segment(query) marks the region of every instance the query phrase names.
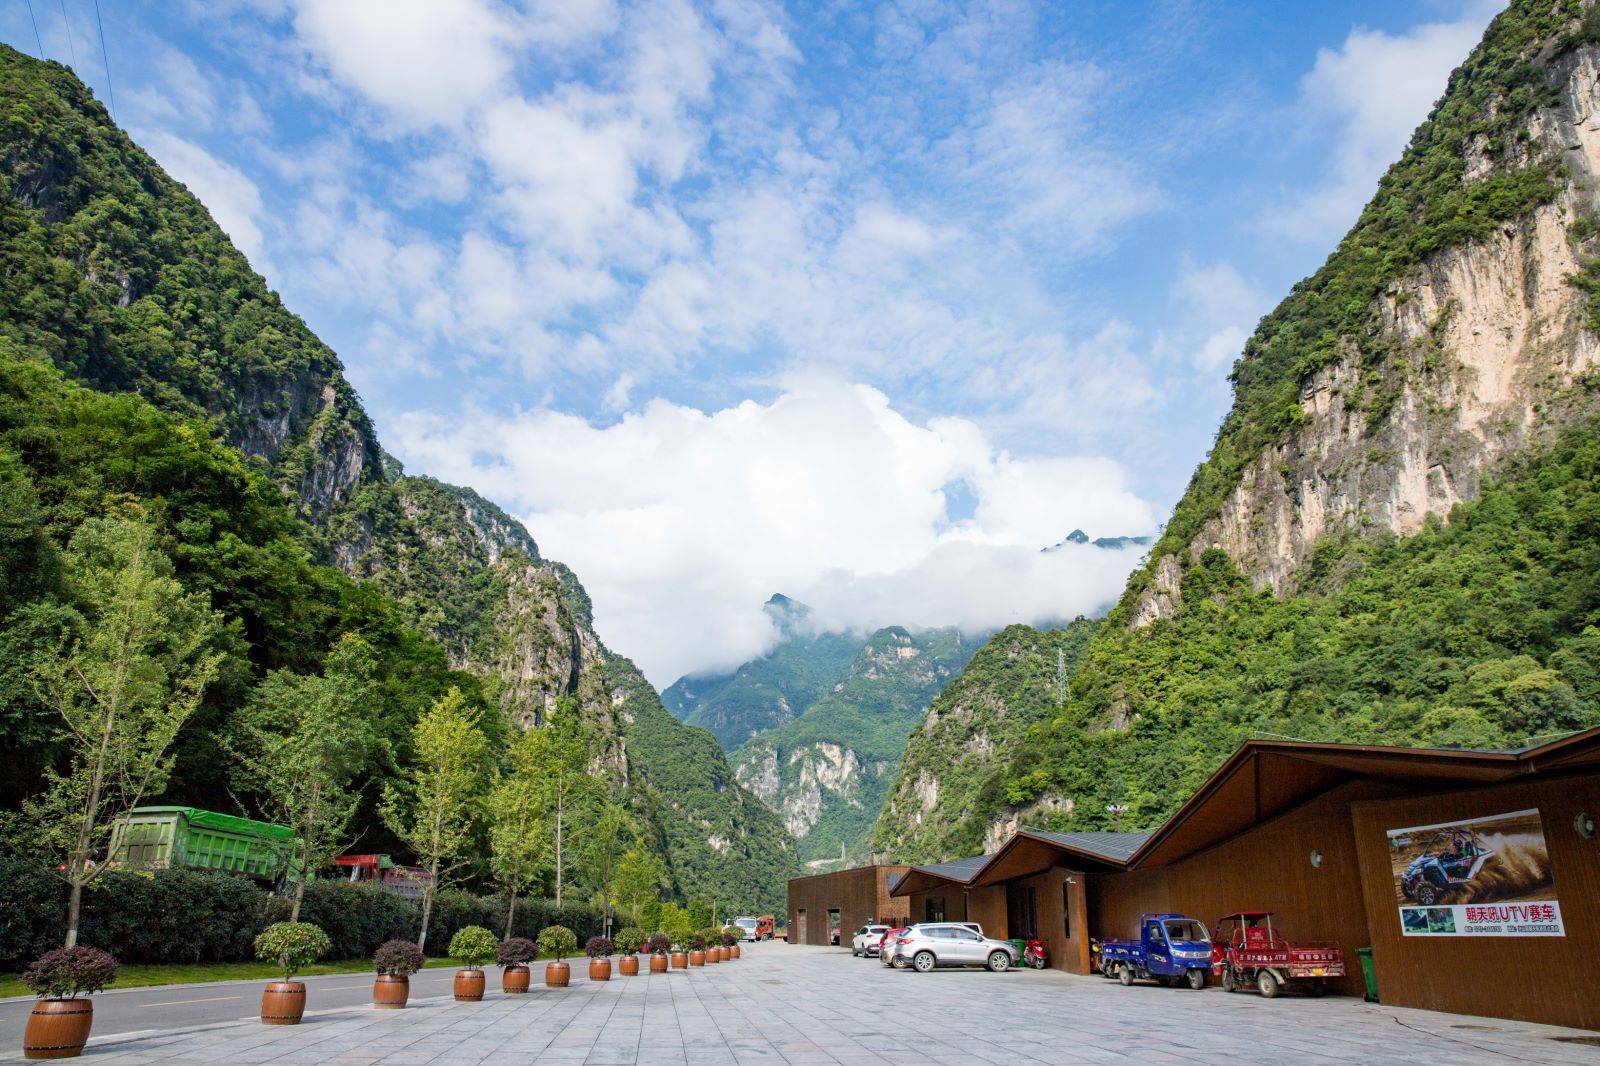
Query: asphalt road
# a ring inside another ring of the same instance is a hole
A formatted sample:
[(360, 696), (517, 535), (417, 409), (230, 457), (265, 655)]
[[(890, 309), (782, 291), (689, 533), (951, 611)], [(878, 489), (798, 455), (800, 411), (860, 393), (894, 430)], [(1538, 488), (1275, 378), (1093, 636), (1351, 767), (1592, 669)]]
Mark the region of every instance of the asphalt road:
[[(104, 992), (94, 995), (94, 1036), (159, 1029), (169, 1030), (258, 1017), (263, 979), (164, 986)], [(305, 977), (308, 1012), (370, 1004), (374, 975), (366, 972)], [(30, 998), (0, 1000), (0, 1056), (13, 1055), (21, 1046), (24, 1026), (34, 1000)], [(411, 978), (412, 998), (449, 994), (452, 990), (454, 967), (426, 968)], [(490, 990), (498, 990), (498, 971), (491, 967), (486, 974)]]

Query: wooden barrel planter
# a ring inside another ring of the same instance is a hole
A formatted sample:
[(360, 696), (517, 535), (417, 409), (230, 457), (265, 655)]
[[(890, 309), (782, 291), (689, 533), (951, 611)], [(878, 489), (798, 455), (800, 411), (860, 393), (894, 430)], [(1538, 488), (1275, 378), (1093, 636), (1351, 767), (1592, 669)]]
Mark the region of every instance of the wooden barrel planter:
[(406, 1006), (409, 992), (409, 976), (402, 974), (378, 974), (375, 980), (372, 1003), (376, 1009), (401, 1009)]
[(609, 981), (611, 977), (612, 967), (608, 958), (591, 958), (588, 967), (588, 976), (591, 981)]
[(34, 1004), (25, 1027), (23, 1050), (25, 1059), (47, 1059), (73, 1057), (80, 1055), (89, 1037), (93, 1018), (92, 1004), (87, 997), (61, 999), (40, 999)]
[(706, 961), (709, 965), (721, 962), (720, 947), (709, 947), (706, 951)]
[(563, 962), (548, 962), (545, 969), (545, 983), (548, 988), (568, 987), (570, 979), (570, 964)]
[(671, 966), (674, 969), (682, 969), (687, 967), (689, 957), (688, 953), (681, 951), (673, 951), (670, 956)]
[(669, 963), (668, 956), (664, 954), (657, 954), (651, 953), (649, 960), (649, 973), (654, 974), (663, 973), (667, 972)]
[(732, 959), (739, 959), (741, 956), (741, 950), (740, 945), (736, 944), (729, 947), (730, 957)]
[(463, 969), (457, 971), (454, 978), (453, 992), (455, 1000), (466, 1002), (481, 1001), (484, 994), (486, 982), (482, 969)]
[(624, 954), (619, 959), (618, 963), (620, 974), (624, 976), (634, 976), (639, 974), (640, 970), (639, 956), (635, 954)]
[(706, 959), (706, 954), (704, 950), (692, 950), (689, 954), (689, 967), (700, 967), (705, 965)]
[(270, 1025), (292, 1025), (301, 1023), (306, 1003), (306, 990), (303, 982), (293, 981), (268, 982), (263, 994), (261, 1004), (261, 1022)]
[(513, 964), (502, 968), (502, 989), (505, 994), (524, 994), (528, 992), (531, 984), (531, 971), (527, 965)]

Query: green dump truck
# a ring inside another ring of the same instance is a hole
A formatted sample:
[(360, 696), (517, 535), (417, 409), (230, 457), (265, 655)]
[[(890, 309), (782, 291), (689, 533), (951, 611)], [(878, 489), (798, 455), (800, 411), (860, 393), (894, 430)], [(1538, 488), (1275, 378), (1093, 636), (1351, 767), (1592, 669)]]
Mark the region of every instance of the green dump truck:
[(290, 827), (180, 805), (137, 807), (114, 825), (108, 850), (109, 861), (114, 865), (138, 869), (150, 869), (180, 866), (241, 873), (267, 881), (279, 880), (295, 838)]

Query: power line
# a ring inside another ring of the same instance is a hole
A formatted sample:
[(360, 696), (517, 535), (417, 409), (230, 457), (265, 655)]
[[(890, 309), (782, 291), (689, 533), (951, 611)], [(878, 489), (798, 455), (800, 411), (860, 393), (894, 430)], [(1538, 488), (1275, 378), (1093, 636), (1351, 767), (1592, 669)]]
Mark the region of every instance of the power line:
[(44, 59), (42, 40), (34, 10), (32, 6), (31, 0), (26, 0), (31, 22), (35, 33), (39, 59)]
[(114, 92), (109, 65), (109, 58), (105, 38), (99, 0), (94, 0), (96, 19), (102, 50), (103, 61), (107, 84), (109, 108), (113, 122), (116, 117)]
[(59, 0), (62, 18), (69, 48), (69, 55), (72, 66), (76, 72), (78, 66), (75, 54), (75, 48), (70, 23), (65, 5), (65, 0)]

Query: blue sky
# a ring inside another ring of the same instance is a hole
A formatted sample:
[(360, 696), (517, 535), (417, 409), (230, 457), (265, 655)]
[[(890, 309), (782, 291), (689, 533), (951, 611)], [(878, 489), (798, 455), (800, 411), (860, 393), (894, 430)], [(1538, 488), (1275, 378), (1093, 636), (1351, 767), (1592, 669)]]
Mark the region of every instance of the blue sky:
[[(1255, 320), (1326, 255), (1498, 7), (1498, 3), (905, 3), (784, 5), (763, 0), (216, 0), (194, 3), (101, 1), (118, 120), (202, 200), (275, 288), (340, 353), (389, 447), (413, 470), (473, 485), (526, 519), (547, 553), (572, 563), (595, 596), (601, 633), (658, 681), (739, 661), (772, 640), (760, 603), (773, 590), (810, 600), (833, 625), (958, 624), (973, 630), (1092, 611), (1115, 595), (1136, 554), (1036, 551), (1079, 526), (1098, 536), (1153, 531), (1182, 490), (1228, 404), (1227, 371)], [(32, 0), (4, 0), (0, 36), (13, 46), (69, 62), (108, 99), (92, 0)]]

